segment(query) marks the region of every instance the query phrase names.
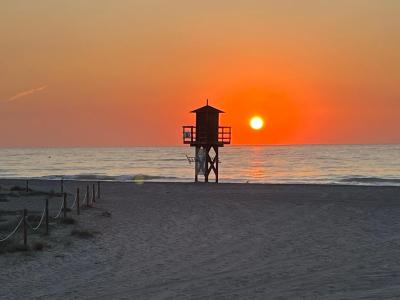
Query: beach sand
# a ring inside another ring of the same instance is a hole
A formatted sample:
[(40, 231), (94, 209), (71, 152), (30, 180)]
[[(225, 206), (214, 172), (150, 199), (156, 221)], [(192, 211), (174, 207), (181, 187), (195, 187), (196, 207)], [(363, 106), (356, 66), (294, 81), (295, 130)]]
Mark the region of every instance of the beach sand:
[[(70, 227), (54, 228), (49, 241), (52, 247), (39, 252), (0, 254), (0, 299), (281, 299), (400, 299), (400, 187), (368, 187), (346, 186), (226, 184), (150, 183), (145, 184), (105, 182), (102, 186), (102, 197), (93, 209), (84, 210), (79, 218), (71, 212), (78, 222), (75, 226), (97, 233), (91, 239), (79, 239), (70, 235)], [(59, 183), (54, 181), (35, 181), (31, 185), (34, 189), (57, 190)], [(29, 210), (40, 212), (43, 201), (32, 201), (28, 204), (19, 202), (20, 208), (29, 204)], [(66, 189), (74, 191), (77, 186), (84, 187), (86, 183), (66, 181)], [(0, 180), (0, 186), (13, 186), (15, 181)], [(10, 203), (0, 201), (0, 209), (5, 209)], [(53, 203), (52, 211), (56, 210), (58, 203)], [(112, 216), (103, 216), (106, 210)]]

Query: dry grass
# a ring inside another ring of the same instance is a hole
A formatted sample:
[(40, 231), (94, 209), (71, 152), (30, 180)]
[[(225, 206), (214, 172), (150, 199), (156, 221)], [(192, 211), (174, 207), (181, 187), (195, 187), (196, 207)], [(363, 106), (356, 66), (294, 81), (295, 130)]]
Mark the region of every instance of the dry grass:
[(71, 231), (71, 235), (80, 238), (84, 239), (93, 238), (95, 234), (95, 232), (92, 232), (88, 230), (81, 230), (75, 229)]
[(14, 186), (10, 188), (10, 191), (17, 192), (24, 192), (27, 190), (25, 189), (27, 188), (18, 186)]
[(7, 242), (0, 244), (0, 254), (22, 252), (26, 252), (31, 250), (36, 251), (42, 251), (46, 248), (50, 248), (50, 246), (45, 243), (46, 242), (40, 241), (36, 241), (32, 243), (31, 247), (27, 246), (25, 247), (22, 243), (18, 243), (14, 241), (9, 241), (11, 242)]
[(40, 221), (41, 217), (40, 215), (28, 215), (27, 218), (28, 222), (33, 223), (38, 223)]
[(23, 252), (30, 250), (29, 246), (26, 246), (26, 248), (23, 244), (19, 243), (11, 242), (7, 242), (9, 243), (2, 243), (0, 247), (0, 254), (8, 253)]
[(107, 211), (105, 211), (101, 213), (101, 216), (104, 217), (111, 217), (111, 213)]
[(63, 224), (70, 225), (75, 224), (76, 220), (75, 222), (75, 219), (68, 217), (61, 219), (61, 223)]
[(25, 196), (46, 196), (49, 198), (58, 197), (62, 197), (63, 193), (56, 192), (53, 190), (48, 191), (34, 190), (30, 188), (29, 187), (26, 191), (26, 187), (18, 186), (14, 186), (9, 189), (9, 194), (8, 192), (7, 196), (15, 197), (19, 197), (21, 194)]
[(45, 247), (46, 246), (45, 243), (38, 241), (36, 242), (34, 242), (32, 246), (32, 249), (36, 251), (42, 251)]

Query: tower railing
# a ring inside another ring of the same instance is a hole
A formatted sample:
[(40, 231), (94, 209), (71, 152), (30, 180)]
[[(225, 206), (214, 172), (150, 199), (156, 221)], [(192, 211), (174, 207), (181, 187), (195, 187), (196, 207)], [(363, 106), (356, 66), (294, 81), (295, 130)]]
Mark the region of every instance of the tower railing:
[[(197, 144), (203, 144), (212, 143), (207, 136), (202, 136), (198, 135), (196, 128), (196, 126), (183, 126), (183, 143), (186, 144), (196, 145)], [(221, 145), (230, 144), (231, 142), (231, 127), (225, 126), (219, 126), (217, 135), (218, 137), (216, 142)]]
[(225, 126), (220, 126), (218, 129), (218, 141), (222, 143), (223, 144), (230, 144), (231, 142), (231, 127)]

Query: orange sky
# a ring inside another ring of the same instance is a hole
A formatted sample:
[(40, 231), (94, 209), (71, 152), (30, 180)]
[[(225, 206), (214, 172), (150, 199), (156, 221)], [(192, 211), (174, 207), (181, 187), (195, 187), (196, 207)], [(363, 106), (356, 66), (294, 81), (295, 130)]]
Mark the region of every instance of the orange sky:
[[(181, 145), (181, 126), (194, 124), (193, 115), (188, 111), (203, 105), (208, 97), (211, 104), (225, 111), (221, 123), (233, 126), (233, 143), (238, 144), (376, 143), (400, 143), (400, 130), (400, 0), (279, 1), (165, 1), (161, 0), (123, 1), (88, 0), (84, 1), (35, 1), (5, 0), (0, 3), (0, 147), (29, 146), (98, 146)], [(265, 117), (266, 125), (262, 131), (252, 131), (248, 125), (249, 118), (256, 114)]]

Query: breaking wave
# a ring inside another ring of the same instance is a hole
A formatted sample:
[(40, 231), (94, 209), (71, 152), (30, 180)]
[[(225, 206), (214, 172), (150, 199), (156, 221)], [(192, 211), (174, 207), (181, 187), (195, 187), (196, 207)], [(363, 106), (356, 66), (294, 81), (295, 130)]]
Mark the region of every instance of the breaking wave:
[(340, 182), (345, 183), (365, 184), (378, 185), (400, 185), (400, 178), (391, 178), (373, 177), (369, 177), (356, 176), (352, 177), (347, 177), (340, 180)]
[(109, 175), (89, 174), (79, 174), (77, 175), (65, 175), (63, 176), (59, 175), (55, 175), (36, 177), (37, 179), (56, 180), (64, 179), (65, 180), (74, 180), (91, 181), (95, 180), (106, 181), (115, 181), (122, 182), (139, 181), (137, 180), (144, 181), (175, 181), (183, 180), (185, 179), (171, 176), (154, 176), (141, 174), (131, 175), (123, 175), (113, 176)]

